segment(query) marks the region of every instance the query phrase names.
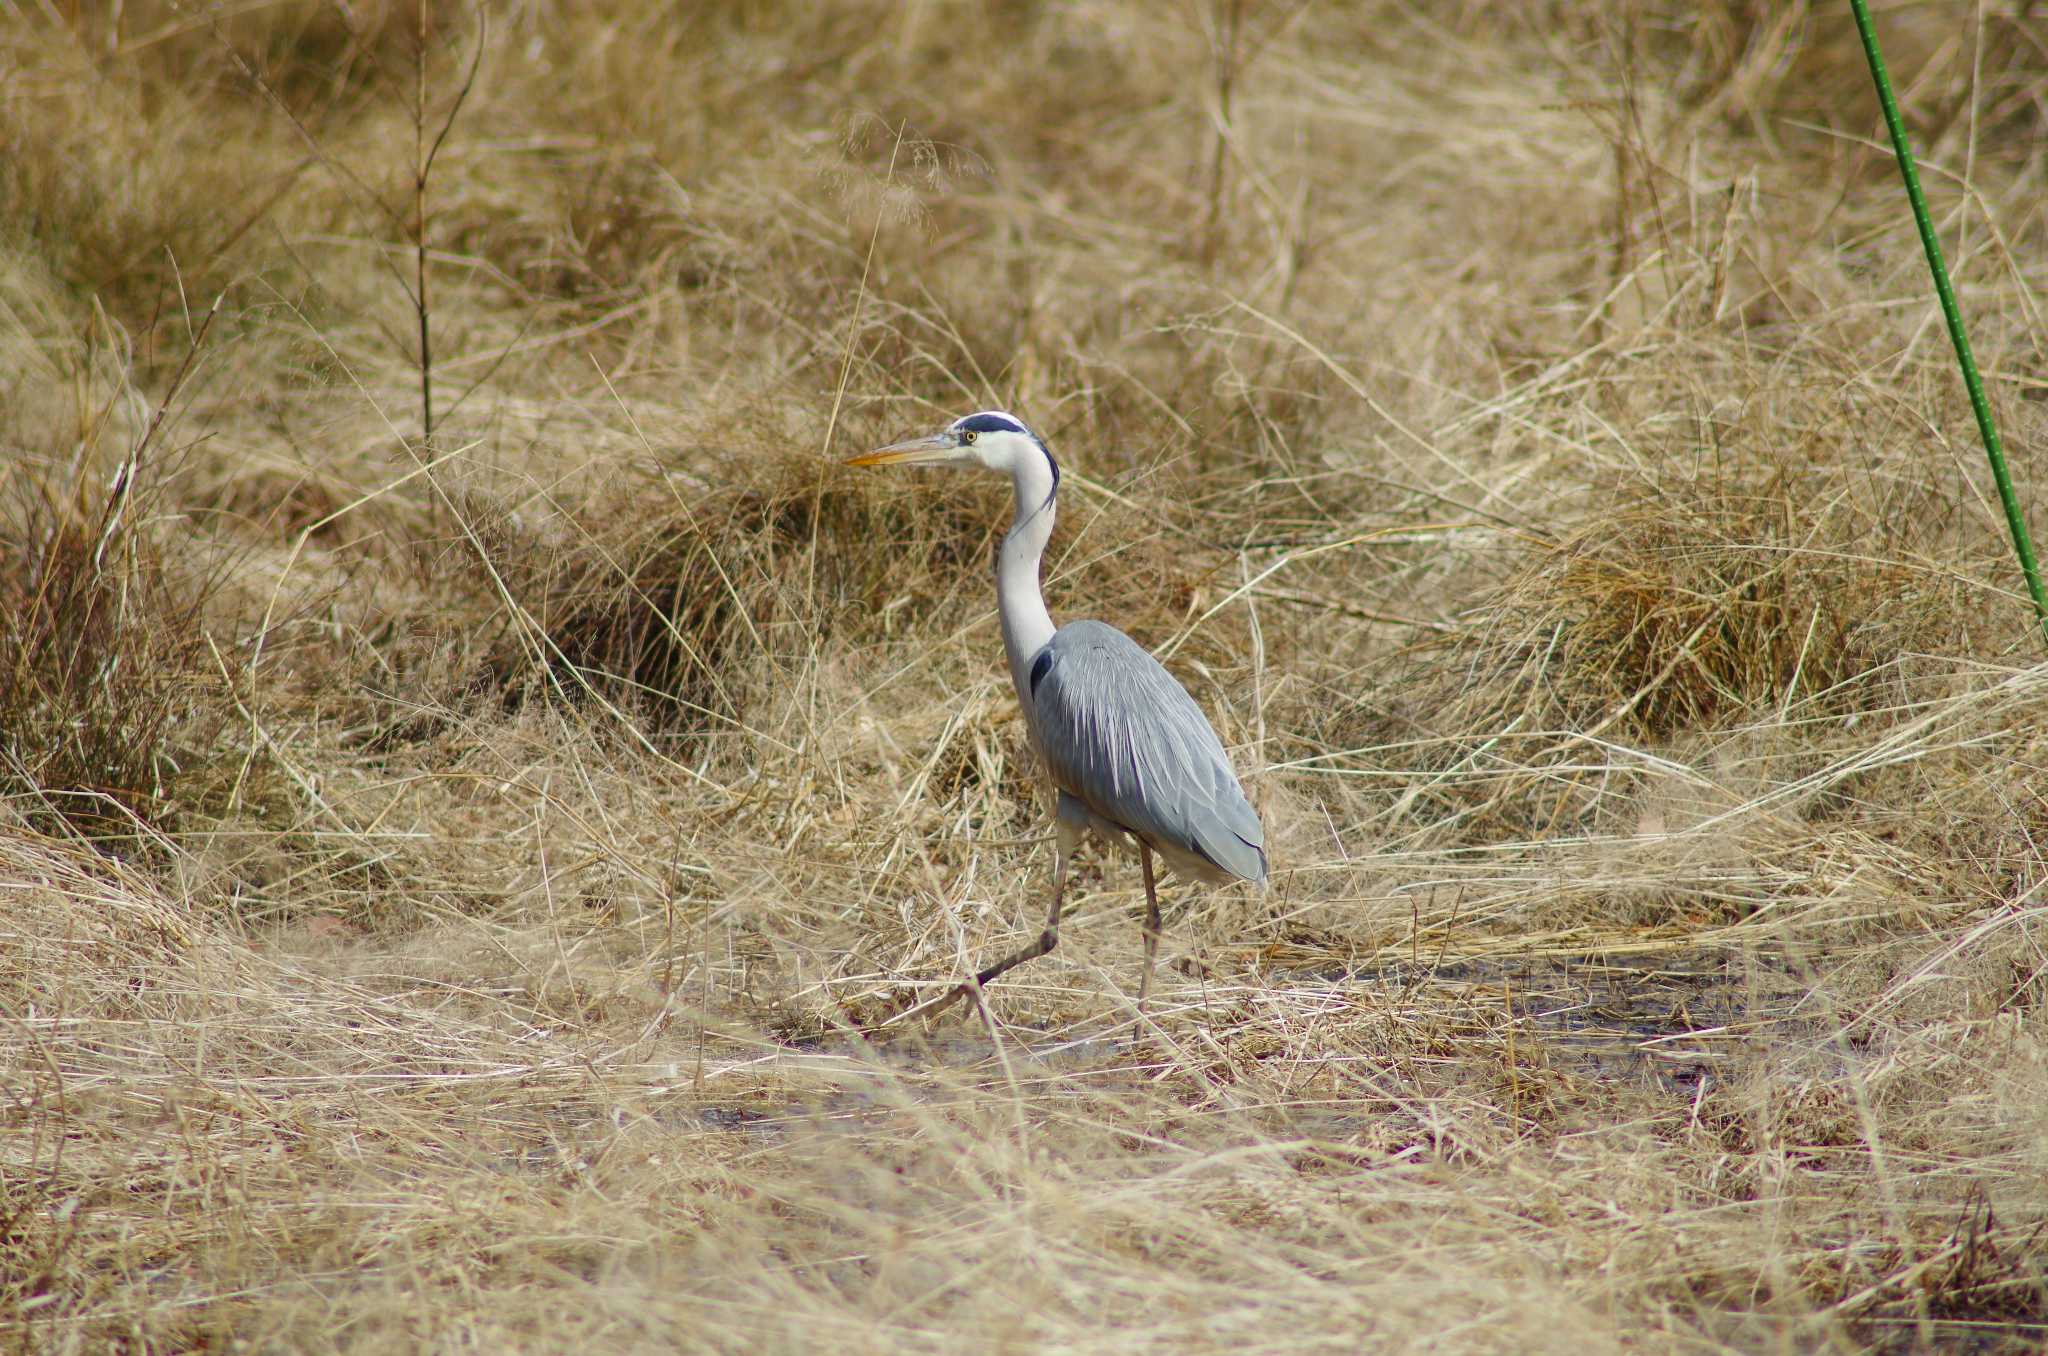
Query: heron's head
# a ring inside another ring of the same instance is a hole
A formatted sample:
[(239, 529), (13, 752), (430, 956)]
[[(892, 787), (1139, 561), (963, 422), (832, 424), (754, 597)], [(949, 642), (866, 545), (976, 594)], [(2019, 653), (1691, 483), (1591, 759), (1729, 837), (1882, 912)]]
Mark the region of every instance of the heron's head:
[(1056, 486), (1059, 470), (1044, 442), (1017, 417), (1001, 411), (983, 411), (960, 418), (936, 434), (901, 442), (847, 459), (847, 466), (920, 464), (983, 468), (1012, 474), (1022, 465), (1049, 467)]

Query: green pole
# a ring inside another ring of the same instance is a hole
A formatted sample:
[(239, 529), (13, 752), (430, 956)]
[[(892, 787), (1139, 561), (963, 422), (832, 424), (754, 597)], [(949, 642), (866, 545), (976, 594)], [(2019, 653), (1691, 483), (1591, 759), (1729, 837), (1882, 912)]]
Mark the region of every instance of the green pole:
[(2048, 601), (2031, 542), (1929, 212), (1866, 0), (1849, 0), (1853, 12), (1942, 309), (2010, 529), (2016, 553), (2039, 619), (2048, 632)]

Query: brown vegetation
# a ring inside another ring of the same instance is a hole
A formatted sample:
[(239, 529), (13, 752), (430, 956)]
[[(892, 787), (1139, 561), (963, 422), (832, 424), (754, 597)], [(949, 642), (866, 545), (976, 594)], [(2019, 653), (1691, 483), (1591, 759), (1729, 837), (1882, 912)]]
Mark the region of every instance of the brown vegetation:
[[(19, 1350), (1287, 1350), (2028, 1350), (2048, 1339), (2047, 676), (1845, 13), (1797, 4), (1262, 5), (346, 5), (12, 7), (0, 30), (0, 1335)], [(995, 404), (1037, 421), (1069, 468), (1046, 587), (1056, 617), (1104, 616), (1166, 656), (1236, 751), (1273, 840), (1270, 893), (1169, 891), (1167, 964), (1151, 1019), (1136, 1017), (1136, 877), (1084, 857), (1062, 948), (992, 990), (990, 1016), (863, 1036), (863, 1023), (1037, 926), (1047, 822), (998, 653), (986, 562), (1008, 513), (1003, 485), (841, 472), (838, 456)], [(2036, 525), (2048, 395), (2048, 54), (2028, 5), (1937, 3), (1879, 15), (1976, 341)]]

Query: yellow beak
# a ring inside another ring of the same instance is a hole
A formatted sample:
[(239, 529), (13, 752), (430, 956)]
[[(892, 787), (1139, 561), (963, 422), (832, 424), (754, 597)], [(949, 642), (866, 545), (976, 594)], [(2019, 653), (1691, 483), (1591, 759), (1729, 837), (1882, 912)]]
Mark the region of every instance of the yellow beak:
[(950, 460), (959, 447), (958, 435), (948, 431), (926, 437), (901, 442), (848, 458), (844, 464), (850, 467), (863, 467), (898, 464), (939, 462)]

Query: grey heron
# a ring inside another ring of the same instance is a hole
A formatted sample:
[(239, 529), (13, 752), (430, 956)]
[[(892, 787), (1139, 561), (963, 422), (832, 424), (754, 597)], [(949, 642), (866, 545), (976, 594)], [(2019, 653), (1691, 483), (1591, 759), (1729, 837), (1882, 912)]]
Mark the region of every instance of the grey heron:
[(986, 410), (960, 418), (940, 432), (849, 458), (847, 466), (923, 464), (985, 469), (1009, 476), (1015, 495), (1015, 516), (997, 555), (995, 573), (1000, 628), (1011, 676), (1032, 742), (1056, 792), (1056, 847), (1049, 916), (1037, 939), (899, 1019), (935, 1010), (1056, 947), (1069, 858), (1091, 829), (1114, 847), (1136, 846), (1145, 886), (1144, 967), (1137, 1003), (1142, 1013), (1149, 992), (1161, 932), (1153, 858), (1155, 853), (1179, 876), (1209, 883), (1266, 882), (1264, 832), (1214, 731), (1188, 693), (1150, 653), (1118, 629), (1101, 621), (1079, 620), (1054, 628), (1040, 588), (1041, 559), (1053, 532), (1060, 470), (1045, 442), (1015, 415)]

